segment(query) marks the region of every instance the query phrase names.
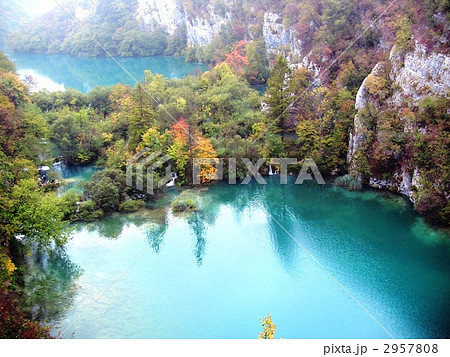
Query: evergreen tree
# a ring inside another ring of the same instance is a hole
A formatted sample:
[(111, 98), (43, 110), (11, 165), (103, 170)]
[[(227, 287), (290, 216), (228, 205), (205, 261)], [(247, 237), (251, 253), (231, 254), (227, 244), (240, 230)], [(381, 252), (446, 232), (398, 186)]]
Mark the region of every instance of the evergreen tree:
[(264, 41), (260, 40), (249, 43), (246, 47), (247, 61), (247, 65), (245, 69), (245, 75), (250, 84), (260, 84), (265, 83), (269, 75), (269, 65), (267, 59)]
[(290, 83), (292, 71), (289, 67), (286, 59), (281, 55), (279, 55), (273, 68), (270, 76), (268, 80), (268, 86), (266, 94), (266, 103), (268, 106), (267, 117), (272, 126), (276, 126), (282, 130), (284, 129), (286, 120), (288, 116), (287, 109), (290, 103), (291, 96)]

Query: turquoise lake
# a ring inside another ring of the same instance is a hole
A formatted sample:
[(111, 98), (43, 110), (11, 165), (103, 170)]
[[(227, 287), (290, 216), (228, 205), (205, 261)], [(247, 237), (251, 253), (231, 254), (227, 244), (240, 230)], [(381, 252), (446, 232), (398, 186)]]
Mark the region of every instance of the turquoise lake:
[(268, 185), (236, 185), (216, 184), (199, 193), (200, 211), (181, 216), (172, 214), (169, 202), (179, 189), (168, 191), (163, 198), (150, 204), (147, 210), (133, 214), (112, 216), (97, 222), (78, 224), (64, 254), (35, 261), (36, 273), (27, 281), (35, 316), (56, 326), (53, 334), (64, 331), (64, 338), (256, 338), (261, 330), (260, 319), (270, 313), (278, 328), (276, 337), (291, 338), (389, 338), (386, 332), (344, 292), (342, 288), (276, 223), (275, 218), (394, 338), (450, 338), (450, 241), (448, 233), (430, 228), (403, 198), (373, 191), (351, 192), (328, 184), (323, 186), (312, 183), (294, 186), (292, 177), (287, 185), (280, 185), (277, 177), (268, 177)]
[[(7, 55), (15, 62), (18, 74), (23, 78), (27, 75), (31, 75), (37, 83), (37, 89), (44, 88), (52, 91), (73, 88), (82, 92), (88, 92), (96, 86), (107, 86), (119, 83), (135, 86), (135, 82), (113, 59), (104, 57), (96, 58), (86, 58), (62, 54), (52, 55), (11, 53)], [(198, 63), (187, 63), (183, 57), (154, 56), (152, 57), (141, 57), (117, 58), (118, 62), (138, 81), (144, 80), (144, 70), (150, 70), (154, 73), (159, 73), (168, 78), (181, 78), (191, 74), (201, 73), (207, 70), (208, 66)]]

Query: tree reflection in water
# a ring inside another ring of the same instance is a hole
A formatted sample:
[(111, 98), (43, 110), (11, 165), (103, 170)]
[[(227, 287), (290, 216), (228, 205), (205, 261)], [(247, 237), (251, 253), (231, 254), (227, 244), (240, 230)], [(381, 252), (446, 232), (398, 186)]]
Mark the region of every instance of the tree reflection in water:
[(164, 233), (166, 229), (166, 225), (162, 224), (151, 224), (149, 228), (146, 230), (146, 234), (148, 243), (151, 247), (155, 253), (159, 253), (160, 249), (160, 245), (162, 244), (164, 236)]
[(50, 321), (56, 321), (62, 317), (66, 311), (70, 309), (78, 289), (77, 283), (77, 279), (82, 273), (80, 267), (70, 261), (70, 260), (64, 249), (50, 254), (37, 254), (27, 259), (29, 272), (24, 278), (23, 304), (25, 309), (32, 312), (33, 318), (43, 322)]
[(197, 261), (198, 266), (201, 266), (203, 261), (203, 257), (205, 253), (206, 240), (205, 237), (206, 226), (204, 221), (205, 217), (200, 213), (194, 213), (188, 217), (187, 221), (189, 225), (194, 233), (196, 237), (196, 239), (194, 251), (194, 255)]
[[(50, 255), (36, 255), (28, 259), (30, 273), (25, 277), (24, 302), (25, 307), (40, 321), (57, 321), (70, 309), (78, 289), (77, 279), (82, 273), (81, 269), (70, 260), (64, 250)], [(224, 206), (232, 206), (234, 213), (234, 221), (239, 222), (247, 209), (258, 209), (252, 203), (254, 198), (264, 202), (268, 201), (272, 202), (270, 209), (266, 204), (266, 209), (278, 217), (293, 218), (293, 213), (285, 204), (272, 204), (278, 201), (268, 197), (263, 187), (252, 185), (223, 189), (219, 183), (216, 189), (198, 193), (198, 198), (201, 204), (198, 211), (175, 217), (181, 219), (189, 226), (195, 237), (193, 244), (193, 254), (198, 266), (202, 266), (206, 252), (208, 232), (208, 228), (214, 225), (216, 220)], [(168, 207), (155, 206), (152, 210), (145, 210), (132, 214), (110, 216), (96, 222), (80, 224), (75, 226), (76, 231), (85, 229), (90, 232), (95, 232), (103, 238), (116, 240), (121, 236), (125, 227), (132, 225), (139, 227), (145, 231), (147, 243), (156, 254), (160, 252), (165, 236), (164, 232), (173, 218)], [(288, 238), (273, 221), (269, 220), (270, 235), (275, 250), (285, 265), (289, 266), (294, 258), (292, 254), (292, 245), (296, 243)], [(279, 195), (283, 192), (276, 192), (275, 195)], [(294, 228), (288, 225), (289, 230)]]

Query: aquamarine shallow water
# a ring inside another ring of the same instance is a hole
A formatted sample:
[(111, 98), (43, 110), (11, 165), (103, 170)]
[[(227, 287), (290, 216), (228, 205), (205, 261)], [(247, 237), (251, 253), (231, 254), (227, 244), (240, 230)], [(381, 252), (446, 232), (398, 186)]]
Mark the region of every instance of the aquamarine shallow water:
[(54, 164), (52, 169), (60, 174), (62, 178), (66, 179), (66, 184), (60, 187), (59, 192), (60, 194), (65, 192), (71, 189), (75, 189), (77, 192), (82, 193), (82, 183), (89, 181), (93, 174), (102, 168), (90, 165), (68, 166), (62, 163)]
[[(50, 304), (52, 313), (42, 314), (60, 327), (54, 334), (69, 327), (64, 337), (87, 338), (256, 338), (261, 329), (259, 318), (271, 313), (278, 328), (277, 337), (292, 338), (388, 338), (386, 332), (370, 317), (276, 224), (267, 211), (345, 287), (390, 334), (397, 338), (450, 338), (450, 308), (448, 302), (450, 295), (450, 242), (448, 234), (429, 228), (402, 198), (390, 195), (385, 197), (374, 191), (353, 193), (330, 185), (279, 185), (276, 177), (271, 177), (267, 185), (215, 185), (200, 194), (201, 210), (186, 217), (173, 216), (163, 200), (155, 203), (151, 210), (126, 216), (114, 216), (95, 223), (79, 225), (67, 249), (68, 258), (55, 264), (55, 271), (65, 271), (60, 275), (66, 283), (53, 284), (61, 288)], [(102, 295), (111, 283), (126, 269), (125, 274)], [(140, 258), (130, 267), (130, 263), (142, 254)], [(263, 210), (254, 200), (263, 204)]]
[[(8, 56), (15, 62), (19, 76), (31, 75), (36, 81), (38, 86), (51, 90), (63, 90), (67, 88), (73, 88), (82, 92), (88, 92), (96, 86), (107, 86), (119, 83), (135, 86), (135, 82), (113, 59), (105, 57), (93, 58), (86, 58), (62, 54), (53, 55), (33, 54), (12, 53)], [(117, 58), (118, 62), (138, 81), (143, 81), (145, 69), (161, 74), (168, 78), (182, 78), (188, 75), (206, 71), (208, 66), (198, 63), (187, 63), (183, 57), (154, 56), (150, 57), (139, 57)]]

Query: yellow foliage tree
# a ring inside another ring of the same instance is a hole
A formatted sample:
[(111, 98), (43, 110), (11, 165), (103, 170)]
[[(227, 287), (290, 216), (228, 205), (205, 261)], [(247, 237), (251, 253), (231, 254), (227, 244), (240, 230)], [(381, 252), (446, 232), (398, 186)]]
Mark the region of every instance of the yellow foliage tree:
[(259, 320), (262, 322), (263, 332), (260, 333), (258, 338), (261, 339), (274, 339), (274, 336), (276, 332), (277, 326), (273, 323), (271, 314), (267, 314), (269, 315), (264, 318)]
[[(208, 138), (200, 137), (197, 139), (198, 143), (194, 148), (194, 158), (213, 158), (216, 165), (219, 161), (217, 157), (217, 154), (211, 142)], [(216, 179), (217, 171), (217, 167), (211, 163), (209, 163), (200, 165), (200, 179), (202, 183), (210, 182)]]

